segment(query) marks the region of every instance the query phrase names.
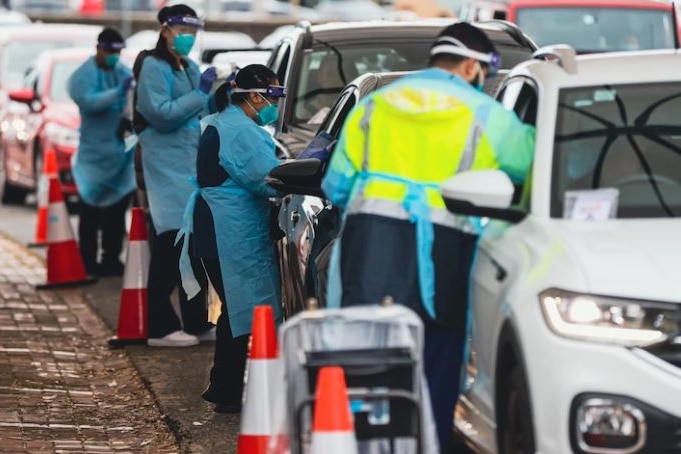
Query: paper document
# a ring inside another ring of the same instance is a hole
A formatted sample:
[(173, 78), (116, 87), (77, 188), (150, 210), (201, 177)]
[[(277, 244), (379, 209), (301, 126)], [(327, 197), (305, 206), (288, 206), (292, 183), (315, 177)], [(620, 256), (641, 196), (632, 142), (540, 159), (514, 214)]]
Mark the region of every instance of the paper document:
[(619, 191), (614, 188), (602, 188), (604, 189), (570, 191), (566, 191), (564, 207), (563, 218), (574, 220), (599, 221), (617, 218), (617, 214)]

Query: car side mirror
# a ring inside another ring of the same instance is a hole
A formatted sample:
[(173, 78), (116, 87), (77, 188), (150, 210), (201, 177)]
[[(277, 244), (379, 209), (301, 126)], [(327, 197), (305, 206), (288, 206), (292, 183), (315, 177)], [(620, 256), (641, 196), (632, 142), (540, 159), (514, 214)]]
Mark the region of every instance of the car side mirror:
[(310, 159), (300, 159), (288, 161), (281, 164), (270, 172), (267, 182), (272, 187), (284, 193), (310, 195), (324, 198), (325, 197), (321, 189), (321, 182), (323, 175), (324, 166), (321, 160), (312, 158)]
[(16, 102), (27, 104), (33, 111), (37, 111), (41, 110), (42, 106), (41, 102), (36, 98), (36, 94), (34, 90), (29, 88), (25, 88), (23, 89), (13, 90), (8, 93), (9, 99)]
[(525, 217), (526, 213), (510, 208), (514, 192), (514, 186), (506, 174), (498, 170), (480, 170), (462, 172), (447, 180), (440, 189), (448, 210), (454, 214), (484, 217), (512, 222), (519, 222)]

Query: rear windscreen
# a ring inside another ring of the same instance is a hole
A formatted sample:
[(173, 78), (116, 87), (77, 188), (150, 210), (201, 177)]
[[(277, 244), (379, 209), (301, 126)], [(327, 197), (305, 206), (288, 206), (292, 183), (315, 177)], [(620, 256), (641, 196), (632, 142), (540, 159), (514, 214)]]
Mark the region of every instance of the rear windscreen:
[(671, 48), (675, 47), (675, 33), (671, 10), (630, 8), (540, 7), (535, 8), (527, 7), (518, 9), (516, 15), (516, 24), (539, 46), (558, 44), (568, 44), (580, 52), (595, 52)]

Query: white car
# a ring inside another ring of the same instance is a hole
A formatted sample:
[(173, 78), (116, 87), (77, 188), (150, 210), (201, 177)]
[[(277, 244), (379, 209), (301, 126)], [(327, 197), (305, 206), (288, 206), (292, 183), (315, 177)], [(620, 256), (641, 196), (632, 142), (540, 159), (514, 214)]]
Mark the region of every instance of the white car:
[(681, 54), (676, 50), (576, 56), (566, 45), (537, 50), (537, 55), (551, 58), (523, 63), (512, 70), (500, 87), (498, 99), (525, 122), (537, 125), (534, 168), (524, 188), (516, 188), (519, 204), (508, 209), (514, 188), (500, 171), (470, 172), (453, 177), (442, 189), (450, 212), (481, 216), (485, 224), (471, 280), (470, 358), (467, 365), (468, 376), (455, 412), (455, 428), (477, 451), (493, 453), (681, 453), (681, 178)]

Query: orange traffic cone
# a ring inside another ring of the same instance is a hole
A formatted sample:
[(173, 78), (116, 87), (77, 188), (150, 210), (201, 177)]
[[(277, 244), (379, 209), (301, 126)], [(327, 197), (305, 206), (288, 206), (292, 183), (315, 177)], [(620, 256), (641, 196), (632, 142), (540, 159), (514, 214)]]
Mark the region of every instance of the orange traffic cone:
[(237, 454), (259, 454), (268, 452), (268, 445), (272, 437), (278, 437), (277, 446), (282, 444), (281, 439), (283, 435), (276, 435), (274, 412), (272, 410), (276, 399), (283, 397), (274, 393), (281, 381), (281, 367), (278, 352), (276, 332), (272, 307), (267, 305), (255, 306), (253, 317), (250, 348), (244, 390), (240, 433), (238, 439)]
[(28, 244), (29, 247), (40, 247), (47, 246), (47, 234), (48, 228), (47, 215), (49, 199), (49, 182), (50, 178), (58, 176), (58, 167), (55, 149), (47, 148), (44, 153), (44, 159), (42, 173), (39, 178), (37, 192), (37, 221), (34, 242)]
[(343, 369), (335, 366), (321, 368), (319, 372), (316, 391), (310, 454), (353, 454), (358, 452), (357, 443), (354, 432), (354, 426), (352, 418)]
[(94, 283), (97, 279), (86, 276), (84, 267), (78, 246), (75, 240), (61, 189), (60, 183), (56, 177), (51, 177), (49, 182), (48, 231), (47, 269), (47, 283), (35, 287), (39, 289), (45, 289)]
[(131, 344), (145, 344), (147, 340), (147, 286), (150, 255), (144, 210), (139, 207), (133, 207), (127, 254), (119, 312), (117, 334), (107, 342), (112, 346), (119, 346)]

